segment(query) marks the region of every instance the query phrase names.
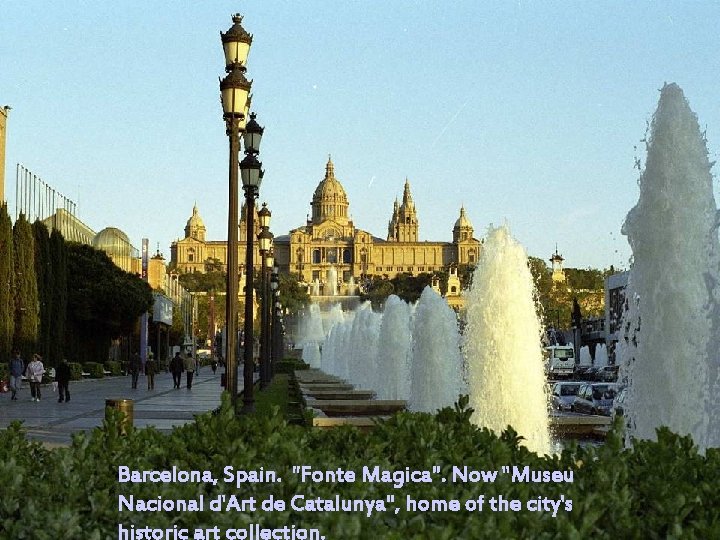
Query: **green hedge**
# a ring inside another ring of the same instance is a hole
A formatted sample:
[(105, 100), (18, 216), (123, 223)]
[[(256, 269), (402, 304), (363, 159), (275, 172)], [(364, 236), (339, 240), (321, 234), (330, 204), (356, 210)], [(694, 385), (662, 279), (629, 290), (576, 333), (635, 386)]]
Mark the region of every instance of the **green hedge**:
[(94, 362), (87, 362), (83, 364), (83, 371), (89, 373), (90, 378), (96, 379), (104, 377), (104, 368), (103, 364), (98, 363)]
[(7, 364), (7, 363), (2, 362), (4, 363), (0, 363), (0, 380), (5, 380), (6, 382), (9, 381), (9, 368)]
[[(255, 522), (264, 527), (288, 525), (318, 528), (327, 539), (441, 539), (524, 538), (610, 539), (719, 538), (720, 508), (717, 487), (720, 483), (720, 450), (713, 449), (701, 456), (690, 440), (660, 429), (658, 442), (636, 442), (632, 449), (623, 449), (620, 437), (612, 433), (603, 447), (571, 447), (554, 456), (537, 456), (519, 445), (519, 438), (511, 429), (499, 436), (471, 424), (469, 411), (460, 407), (440, 411), (437, 415), (401, 412), (367, 432), (346, 427), (324, 430), (288, 426), (279, 415), (235, 417), (225, 401), (216, 415), (204, 415), (166, 436), (153, 429), (131, 429), (127, 436), (120, 435), (114, 418), (88, 435), (76, 434), (71, 447), (47, 451), (38, 443), (28, 441), (18, 423), (0, 433), (0, 477), (4, 478), (0, 509), (0, 526), (6, 538), (118, 538), (118, 524), (162, 528), (243, 528)], [(118, 512), (118, 495), (147, 499), (195, 499), (202, 493), (207, 501), (221, 495), (261, 501), (270, 496), (288, 501), (296, 494), (325, 499), (335, 498), (384, 500), (392, 494), (396, 501), (384, 512), (302, 512), (289, 508), (271, 513), (256, 512)], [(487, 501), (483, 512), (409, 512), (404, 509), (405, 498), (476, 500), (480, 495), (525, 501), (544, 497), (574, 501), (572, 511), (546, 512), (515, 511), (490, 512)], [(292, 465), (309, 465), (316, 469), (362, 471), (363, 465), (391, 470), (431, 470), (436, 464), (442, 471), (432, 483), (409, 483), (397, 489), (388, 483), (300, 483)], [(438, 480), (455, 465), (478, 470), (498, 470), (509, 464), (539, 470), (573, 471), (574, 483), (542, 484), (511, 481), (510, 475), (499, 475), (494, 483), (444, 483)], [(135, 470), (212, 470), (218, 480), (217, 485), (188, 483), (118, 483), (118, 465)], [(246, 483), (238, 488), (221, 480), (225, 465), (240, 470), (276, 470), (283, 483)]]
[(82, 379), (83, 368), (82, 364), (75, 362), (67, 362), (70, 369), (71, 376), (71, 380), (78, 380)]
[(309, 369), (309, 365), (304, 362), (300, 359), (289, 357), (287, 357), (277, 362), (276, 362), (273, 368), (275, 373), (280, 373), (289, 374), (297, 370), (304, 370)]
[(120, 362), (112, 361), (107, 361), (104, 365), (104, 370), (111, 372), (111, 376), (118, 376), (122, 374), (122, 366)]

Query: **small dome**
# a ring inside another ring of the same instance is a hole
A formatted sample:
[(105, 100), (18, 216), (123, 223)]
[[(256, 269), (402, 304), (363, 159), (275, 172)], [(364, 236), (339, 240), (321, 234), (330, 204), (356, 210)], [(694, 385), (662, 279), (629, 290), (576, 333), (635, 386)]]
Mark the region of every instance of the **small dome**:
[(341, 202), (347, 204), (347, 197), (344, 189), (340, 182), (335, 178), (334, 171), (334, 166), (330, 158), (327, 164), (325, 177), (318, 185), (313, 196), (313, 203), (318, 202)]
[(460, 216), (456, 221), (454, 227), (455, 229), (466, 228), (472, 228), (472, 225), (468, 218), (467, 218), (465, 210), (463, 205), (460, 211)]
[(186, 226), (188, 228), (192, 228), (205, 227), (202, 219), (199, 214), (199, 212), (196, 205), (193, 205), (193, 211), (192, 215), (188, 220)]
[(132, 248), (129, 238), (126, 233), (117, 228), (111, 227), (107, 227), (96, 234), (93, 240), (93, 247), (100, 250), (104, 251), (111, 256), (127, 257), (131, 256)]

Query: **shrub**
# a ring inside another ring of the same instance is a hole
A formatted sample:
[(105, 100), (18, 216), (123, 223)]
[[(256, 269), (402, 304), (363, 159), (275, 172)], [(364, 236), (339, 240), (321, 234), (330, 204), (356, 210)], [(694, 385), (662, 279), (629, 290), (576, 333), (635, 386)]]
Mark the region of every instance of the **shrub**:
[[(118, 524), (172, 529), (174, 524), (187, 528), (246, 528), (253, 522), (265, 527), (286, 524), (317, 528), (328, 539), (571, 538), (717, 538), (720, 504), (716, 492), (720, 479), (720, 451), (710, 449), (703, 457), (689, 439), (660, 429), (657, 442), (636, 442), (632, 449), (623, 449), (620, 436), (612, 433), (603, 447), (579, 447), (575, 444), (554, 456), (537, 456), (519, 444), (520, 438), (510, 429), (498, 435), (470, 423), (470, 411), (461, 405), (435, 414), (399, 413), (367, 432), (347, 427), (325, 430), (288, 426), (280, 415), (235, 417), (225, 398), (217, 415), (206, 414), (165, 436), (154, 429), (132, 429), (121, 437), (114, 410), (102, 428), (75, 436), (71, 448), (50, 450), (27, 440), (18, 423), (0, 433), (0, 471), (5, 479), (0, 509), (4, 538), (47, 538), (117, 538)], [(221, 495), (258, 500), (257, 512), (118, 512), (118, 494), (148, 500), (195, 500), (201, 492), (206, 502)], [(260, 502), (272, 495), (288, 502), (297, 493), (309, 499), (356, 499), (393, 501), (386, 512), (300, 512), (290, 508), (270, 513), (260, 511)], [(499, 474), (494, 482), (463, 483), (439, 480), (451, 476), (452, 466), (497, 472), (505, 465), (528, 466), (531, 470), (573, 471), (573, 483), (513, 482), (510, 474)], [(134, 470), (211, 470), (218, 483), (118, 483), (118, 465)], [(527, 502), (542, 497), (574, 501), (570, 512), (562, 505), (554, 518), (551, 511), (490, 511), (488, 499), (500, 496)], [(405, 510), (405, 499), (477, 500), (483, 494), (486, 504), (481, 512), (414, 512)], [(390, 482), (362, 482), (364, 465), (402, 473), (441, 467), (430, 483), (408, 482), (397, 488)], [(310, 465), (313, 469), (355, 471), (359, 477), (355, 482), (301, 483), (293, 465)], [(226, 465), (238, 470), (276, 470), (282, 483), (245, 482), (239, 489), (221, 479)]]
[(67, 362), (70, 369), (71, 376), (71, 380), (78, 380), (82, 379), (83, 367), (81, 363), (75, 362)]
[(111, 372), (111, 375), (116, 376), (121, 375), (122, 371), (122, 366), (120, 362), (112, 361), (107, 361), (104, 365), (104, 370)]
[(10, 381), (9, 380), (9, 368), (7, 364), (8, 363), (0, 363), (0, 380)]
[(287, 357), (282, 360), (278, 361), (274, 366), (274, 373), (279, 373), (288, 374), (294, 371), (299, 370), (304, 370), (309, 369), (309, 365), (304, 362), (300, 359), (289, 357)]
[(87, 362), (83, 364), (83, 370), (89, 374), (90, 378), (104, 378), (104, 368), (102, 364), (94, 362)]

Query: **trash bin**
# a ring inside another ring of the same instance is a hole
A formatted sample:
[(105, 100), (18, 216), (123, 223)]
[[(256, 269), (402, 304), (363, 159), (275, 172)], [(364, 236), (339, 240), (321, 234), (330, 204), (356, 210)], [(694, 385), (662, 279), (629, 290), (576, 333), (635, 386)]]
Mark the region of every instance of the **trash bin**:
[(119, 411), (122, 415), (119, 422), (120, 432), (125, 435), (131, 426), (133, 426), (134, 414), (134, 404), (133, 400), (127, 399), (106, 399), (105, 405), (106, 409), (106, 419), (109, 419), (109, 411), (114, 410)]

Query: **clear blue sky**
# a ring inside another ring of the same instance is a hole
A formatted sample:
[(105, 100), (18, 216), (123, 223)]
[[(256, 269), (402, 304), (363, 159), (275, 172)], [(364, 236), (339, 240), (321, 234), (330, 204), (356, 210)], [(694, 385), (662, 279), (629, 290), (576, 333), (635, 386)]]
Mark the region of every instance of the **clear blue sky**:
[(631, 252), (619, 227), (638, 197), (636, 155), (644, 161), (643, 138), (664, 81), (679, 83), (707, 133), (711, 161), (718, 158), (720, 131), (718, 2), (668, 2), (288, 1), (126, 1), (120, 2), (3, 0), (0, 18), (0, 105), (10, 105), (6, 169), (6, 195), (13, 213), (15, 166), (18, 161), (78, 204), (78, 216), (97, 231), (111, 225), (125, 230), (137, 248), (145, 236), (169, 258), (169, 242), (181, 236), (196, 201), (211, 239), (227, 238), (227, 143), (219, 100), (218, 77), (225, 73), (219, 32), (229, 29), (231, 13), (240, 11), (254, 40), (248, 63), (248, 77), (253, 79), (253, 106), (266, 130), (261, 155), (266, 173), (260, 200), (270, 204), (276, 236), (303, 224), (315, 186), (322, 179), (328, 153), (347, 192), (355, 225), (384, 238), (395, 196), (401, 196), (404, 179), (409, 177), (419, 214), (421, 240), (448, 240), (462, 203), (480, 238), (489, 224), (506, 222), (531, 255), (548, 258), (557, 244), (569, 267), (626, 265)]

